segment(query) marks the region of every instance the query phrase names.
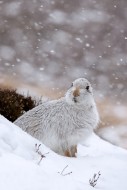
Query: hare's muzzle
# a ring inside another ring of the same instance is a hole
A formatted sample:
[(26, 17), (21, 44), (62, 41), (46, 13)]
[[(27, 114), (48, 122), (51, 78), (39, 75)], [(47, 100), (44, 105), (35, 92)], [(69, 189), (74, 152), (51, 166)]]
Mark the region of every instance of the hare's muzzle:
[(80, 96), (80, 92), (79, 88), (75, 88), (75, 90), (73, 92), (73, 96), (76, 97)]

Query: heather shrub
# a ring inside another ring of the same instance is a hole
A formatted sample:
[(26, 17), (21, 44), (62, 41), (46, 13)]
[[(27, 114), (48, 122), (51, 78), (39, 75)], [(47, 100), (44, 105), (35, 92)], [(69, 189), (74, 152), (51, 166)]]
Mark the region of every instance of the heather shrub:
[(36, 100), (35, 100), (30, 96), (29, 95), (25, 96), (20, 94), (15, 90), (5, 89), (0, 88), (0, 114), (2, 115), (9, 120), (13, 122), (14, 121), (25, 112), (33, 108), (38, 104)]

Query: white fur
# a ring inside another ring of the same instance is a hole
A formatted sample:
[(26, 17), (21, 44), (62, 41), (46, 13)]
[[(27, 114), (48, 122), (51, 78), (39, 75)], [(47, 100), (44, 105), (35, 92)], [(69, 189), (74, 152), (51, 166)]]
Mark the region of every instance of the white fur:
[[(93, 130), (97, 126), (99, 119), (98, 113), (97, 111), (92, 92), (92, 88), (88, 80), (83, 78), (79, 78), (73, 82), (73, 86), (69, 89), (64, 97), (60, 99), (46, 102), (38, 106), (27, 112), (16, 120), (14, 123), (22, 128), (22, 129), (41, 141), (46, 145), (59, 154), (64, 155), (64, 151), (71, 149), (71, 147), (76, 145), (87, 138), (91, 134)], [(78, 88), (80, 95), (75, 97), (76, 101), (74, 101), (74, 96), (73, 92)], [(89, 92), (85, 87), (89, 85)]]

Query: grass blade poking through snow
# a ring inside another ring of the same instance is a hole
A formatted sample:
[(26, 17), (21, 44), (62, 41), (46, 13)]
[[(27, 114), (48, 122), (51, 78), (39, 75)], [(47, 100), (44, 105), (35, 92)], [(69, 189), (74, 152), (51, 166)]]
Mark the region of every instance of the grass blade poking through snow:
[(94, 174), (92, 179), (89, 179), (89, 182), (92, 187), (95, 187), (97, 184), (97, 182), (101, 174), (100, 171), (96, 174), (97, 173)]

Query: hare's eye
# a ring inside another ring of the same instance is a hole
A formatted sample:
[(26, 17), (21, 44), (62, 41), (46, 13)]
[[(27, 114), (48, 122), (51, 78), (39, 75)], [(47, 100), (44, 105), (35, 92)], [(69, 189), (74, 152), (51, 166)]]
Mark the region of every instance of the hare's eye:
[(89, 86), (87, 84), (86, 89), (89, 90)]

